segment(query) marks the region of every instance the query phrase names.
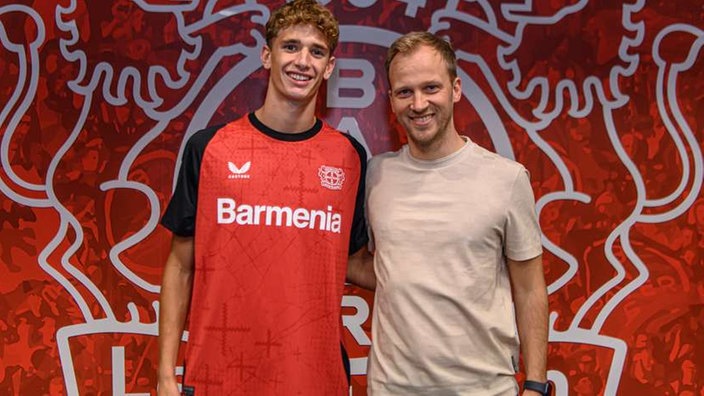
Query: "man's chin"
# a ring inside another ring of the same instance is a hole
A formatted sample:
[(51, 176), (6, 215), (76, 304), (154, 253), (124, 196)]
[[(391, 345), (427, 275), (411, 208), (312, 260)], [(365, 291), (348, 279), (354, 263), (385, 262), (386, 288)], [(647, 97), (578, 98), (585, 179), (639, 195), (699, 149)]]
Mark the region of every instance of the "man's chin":
[(408, 133), (409, 140), (413, 141), (416, 145), (423, 146), (428, 146), (433, 142), (436, 135), (432, 130), (423, 130), (421, 131), (415, 130)]
[(302, 103), (307, 103), (315, 99), (316, 95), (315, 92), (287, 92), (285, 96), (290, 102), (299, 103), (304, 104)]

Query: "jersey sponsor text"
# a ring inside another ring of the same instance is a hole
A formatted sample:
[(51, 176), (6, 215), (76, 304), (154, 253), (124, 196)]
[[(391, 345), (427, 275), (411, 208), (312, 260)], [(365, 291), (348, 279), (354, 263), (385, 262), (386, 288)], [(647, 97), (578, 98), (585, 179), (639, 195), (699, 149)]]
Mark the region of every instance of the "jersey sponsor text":
[(295, 227), (301, 229), (316, 229), (340, 234), (341, 226), (341, 215), (333, 211), (332, 206), (328, 205), (326, 210), (260, 205), (237, 204), (233, 198), (217, 198), (217, 224), (257, 225)]

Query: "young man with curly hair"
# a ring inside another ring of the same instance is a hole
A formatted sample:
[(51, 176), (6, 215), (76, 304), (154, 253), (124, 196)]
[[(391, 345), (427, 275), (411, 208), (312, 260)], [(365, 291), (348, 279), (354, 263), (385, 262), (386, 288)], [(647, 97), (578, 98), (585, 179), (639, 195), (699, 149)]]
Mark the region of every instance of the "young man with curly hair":
[(316, 100), (321, 83), (329, 78), (335, 65), (334, 51), (339, 37), (338, 23), (328, 9), (311, 0), (293, 0), (274, 11), (266, 25), (266, 43), (261, 52), (262, 65), (270, 72), (264, 105), (248, 115), (223, 126), (208, 128), (193, 135), (185, 148), (176, 188), (161, 223), (173, 233), (172, 248), (165, 266), (160, 302), (159, 333), (159, 395), (179, 394), (174, 368), (187, 315), (189, 335), (185, 353), (184, 394), (219, 395), (343, 395), (349, 391), (341, 350), (341, 302), (349, 256), (355, 257), (367, 243), (363, 210), (366, 158), (363, 146), (316, 117)]

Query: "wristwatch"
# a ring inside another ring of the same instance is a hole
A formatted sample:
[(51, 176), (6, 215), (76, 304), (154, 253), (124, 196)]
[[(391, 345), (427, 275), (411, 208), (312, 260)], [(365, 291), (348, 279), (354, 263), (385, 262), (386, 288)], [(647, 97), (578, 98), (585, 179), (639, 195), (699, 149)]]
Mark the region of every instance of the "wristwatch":
[(523, 390), (531, 390), (539, 393), (544, 396), (550, 396), (552, 393), (552, 385), (550, 381), (544, 382), (540, 382), (528, 380), (524, 381)]

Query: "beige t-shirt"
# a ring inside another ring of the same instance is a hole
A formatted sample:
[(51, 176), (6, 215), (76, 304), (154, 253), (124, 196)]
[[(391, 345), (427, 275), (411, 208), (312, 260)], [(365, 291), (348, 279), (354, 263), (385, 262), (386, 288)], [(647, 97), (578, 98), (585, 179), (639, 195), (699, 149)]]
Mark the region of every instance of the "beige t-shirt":
[(430, 161), (415, 160), (405, 146), (397, 152), (376, 156), (370, 161), (367, 176), (367, 208), (375, 252), (375, 269), (377, 280), (372, 330), (372, 343), (368, 371), (368, 393), (372, 395), (517, 395), (518, 389), (514, 377), (518, 360), (518, 340), (513, 311), (512, 299), (505, 257), (520, 261), (534, 258), (542, 253), (541, 238), (528, 173), (523, 166), (489, 151), (468, 140), (462, 149), (442, 159)]

